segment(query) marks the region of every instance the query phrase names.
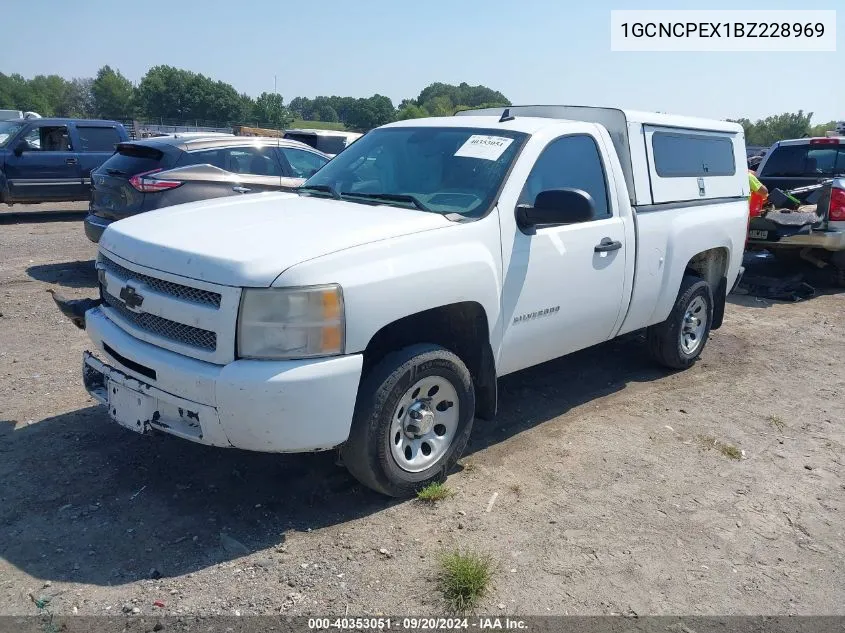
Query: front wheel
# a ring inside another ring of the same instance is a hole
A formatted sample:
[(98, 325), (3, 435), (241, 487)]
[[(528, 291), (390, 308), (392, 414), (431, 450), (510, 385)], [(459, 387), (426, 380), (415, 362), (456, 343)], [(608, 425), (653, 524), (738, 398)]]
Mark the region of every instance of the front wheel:
[(709, 336), (713, 314), (713, 301), (711, 288), (707, 282), (694, 275), (684, 275), (678, 296), (669, 317), (663, 322), (649, 327), (647, 331), (647, 341), (650, 354), (658, 363), (673, 369), (685, 369), (691, 366), (701, 354)]
[(408, 347), (388, 355), (370, 371), (360, 387), (349, 438), (341, 448), (343, 462), (353, 476), (366, 486), (384, 494), (397, 497), (409, 496), (433, 481), (442, 481), (459, 458), (467, 443), (475, 413), (475, 397), (470, 372), (457, 355), (437, 345), (421, 344)]

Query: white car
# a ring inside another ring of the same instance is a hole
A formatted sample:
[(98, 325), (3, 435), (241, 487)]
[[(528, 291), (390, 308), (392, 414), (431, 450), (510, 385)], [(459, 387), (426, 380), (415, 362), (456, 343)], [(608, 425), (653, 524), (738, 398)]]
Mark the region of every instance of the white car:
[(41, 115), (35, 112), (27, 111), (26, 112), (18, 110), (0, 110), (0, 121), (4, 120), (23, 119), (41, 118)]
[(296, 193), (274, 193), (190, 203), (140, 215), (109, 225), (100, 241), (97, 262), (103, 304), (85, 312), (85, 324), (96, 351), (84, 354), (84, 383), (117, 423), (141, 434), (156, 430), (208, 445), (268, 452), (302, 452), (338, 448), (346, 467), (364, 484), (387, 495), (404, 496), (447, 474), (464, 449), (475, 418), (492, 419), (497, 409), (497, 378), (646, 327), (649, 352), (664, 367), (686, 369), (700, 356), (711, 330), (721, 326), (727, 294), (739, 278), (748, 217), (748, 184), (742, 128), (735, 123), (601, 108), (550, 106), (464, 113), (460, 116), (402, 121), (373, 130), (325, 166)]

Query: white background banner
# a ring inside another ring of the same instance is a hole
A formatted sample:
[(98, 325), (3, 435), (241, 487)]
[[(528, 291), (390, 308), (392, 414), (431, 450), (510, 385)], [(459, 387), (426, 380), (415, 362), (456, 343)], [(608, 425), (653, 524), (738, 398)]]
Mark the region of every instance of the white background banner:
[(802, 52), (811, 51), (836, 52), (836, 10), (612, 10), (611, 15), (611, 51), (773, 51)]

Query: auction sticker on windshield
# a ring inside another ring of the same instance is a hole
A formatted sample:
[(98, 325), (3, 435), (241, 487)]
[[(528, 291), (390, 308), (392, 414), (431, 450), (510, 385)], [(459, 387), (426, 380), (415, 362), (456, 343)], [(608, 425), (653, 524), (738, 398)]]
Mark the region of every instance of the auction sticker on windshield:
[(505, 137), (486, 135), (472, 135), (467, 140), (455, 153), (454, 156), (459, 157), (468, 157), (494, 161), (498, 160), (503, 153), (513, 141), (513, 139)]

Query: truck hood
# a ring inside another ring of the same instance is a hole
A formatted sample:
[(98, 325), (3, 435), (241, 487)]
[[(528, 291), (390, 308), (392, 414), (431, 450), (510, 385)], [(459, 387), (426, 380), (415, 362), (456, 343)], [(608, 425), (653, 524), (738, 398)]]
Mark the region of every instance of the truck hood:
[(295, 264), (335, 252), (373, 242), (453, 225), (449, 220), (438, 214), (383, 205), (371, 205), (284, 193), (266, 193), (188, 203), (140, 214), (112, 223), (100, 238), (100, 248), (139, 265), (191, 278), (224, 285), (252, 287), (269, 287), (278, 275)]

